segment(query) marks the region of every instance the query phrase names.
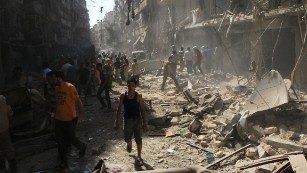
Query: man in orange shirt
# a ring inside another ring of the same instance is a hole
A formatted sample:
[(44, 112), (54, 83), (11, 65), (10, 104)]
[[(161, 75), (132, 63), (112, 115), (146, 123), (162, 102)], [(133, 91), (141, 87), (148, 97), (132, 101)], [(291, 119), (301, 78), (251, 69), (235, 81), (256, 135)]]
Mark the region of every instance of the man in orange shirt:
[[(61, 167), (63, 168), (67, 167), (67, 158), (66, 154), (68, 148), (71, 144), (80, 150), (79, 155), (81, 157), (85, 154), (86, 148), (86, 144), (82, 143), (75, 135), (76, 124), (81, 122), (84, 114), (83, 106), (80, 98), (76, 89), (73, 85), (69, 83), (64, 81), (64, 73), (61, 71), (56, 71), (52, 76), (52, 84), (56, 86), (55, 94), (56, 98), (55, 117), (54, 115), (55, 123), (55, 133), (56, 139), (58, 143), (58, 150), (61, 161)], [(77, 105), (79, 111), (79, 115), (78, 117), (75, 107)]]

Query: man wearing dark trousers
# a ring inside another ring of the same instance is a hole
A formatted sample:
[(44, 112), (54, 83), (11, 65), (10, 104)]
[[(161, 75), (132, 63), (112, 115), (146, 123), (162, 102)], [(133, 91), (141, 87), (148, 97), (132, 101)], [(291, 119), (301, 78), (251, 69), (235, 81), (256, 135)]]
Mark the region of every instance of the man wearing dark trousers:
[[(71, 144), (80, 150), (79, 155), (81, 157), (85, 154), (86, 148), (86, 144), (82, 143), (75, 135), (76, 124), (81, 122), (84, 114), (83, 106), (80, 98), (76, 89), (73, 85), (69, 83), (64, 81), (64, 75), (62, 71), (56, 71), (52, 76), (52, 82), (55, 86), (56, 106), (54, 120), (55, 118), (55, 133), (56, 139), (58, 143), (58, 148), (59, 154), (61, 161), (61, 168), (67, 167), (67, 158), (66, 154), (69, 146)], [(77, 116), (76, 105), (79, 111), (79, 116)]]
[(171, 55), (168, 60), (164, 66), (163, 73), (163, 81), (161, 86), (161, 90), (163, 91), (168, 77), (169, 77), (174, 80), (175, 85), (179, 91), (181, 90), (180, 86), (178, 82), (174, 73), (175, 73), (174, 70), (176, 70), (172, 67), (174, 67), (174, 63), (173, 63), (171, 58), (173, 57)]
[[(97, 64), (96, 66), (97, 70), (100, 72), (100, 80), (101, 82), (99, 88), (97, 92), (97, 97), (101, 104), (102, 108), (106, 108), (104, 107), (108, 106), (108, 111), (110, 111), (112, 110), (110, 96), (110, 90), (112, 83), (111, 85), (112, 80), (111, 75), (111, 71), (112, 69), (108, 63), (109, 60), (107, 60), (107, 64), (103, 66), (105, 67), (103, 68), (102, 69), (102, 64)], [(105, 95), (107, 103), (107, 106), (105, 103), (101, 95), (103, 91), (105, 91)]]

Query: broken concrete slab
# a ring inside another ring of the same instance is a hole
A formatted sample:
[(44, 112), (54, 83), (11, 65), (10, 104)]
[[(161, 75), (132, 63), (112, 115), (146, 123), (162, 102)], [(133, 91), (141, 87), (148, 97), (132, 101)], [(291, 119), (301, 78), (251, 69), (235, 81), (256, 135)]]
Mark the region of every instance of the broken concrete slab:
[(272, 137), (270, 136), (265, 138), (265, 142), (275, 148), (284, 148), (288, 150), (289, 151), (302, 151), (304, 147), (304, 146), (287, 140), (282, 139), (277, 137)]
[(245, 106), (245, 110), (249, 110), (250, 111), (250, 115), (256, 112), (261, 111), (267, 110), (273, 108), (274, 108), (283, 104), (288, 103), (289, 99), (288, 98), (288, 92), (285, 84), (283, 79), (279, 73), (279, 72), (275, 70), (271, 70), (271, 71), (267, 73), (257, 85), (254, 92), (253, 92)]

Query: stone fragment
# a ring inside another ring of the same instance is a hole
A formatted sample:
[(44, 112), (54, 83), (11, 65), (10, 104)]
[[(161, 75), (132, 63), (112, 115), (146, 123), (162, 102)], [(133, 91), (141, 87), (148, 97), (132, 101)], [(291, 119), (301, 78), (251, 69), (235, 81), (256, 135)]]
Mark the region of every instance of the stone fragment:
[(268, 145), (264, 145), (264, 149), (266, 153), (267, 153), (271, 156), (277, 155), (276, 154), (276, 150), (271, 147), (273, 146)]
[(180, 115), (180, 112), (177, 110), (171, 110), (167, 115), (169, 116), (176, 117)]
[(224, 155), (223, 151), (219, 151), (215, 154), (217, 158), (220, 158), (224, 156)]
[(262, 165), (257, 168), (257, 172), (266, 173), (272, 173), (275, 169), (276, 168), (274, 164), (265, 164), (267, 165)]
[(255, 148), (247, 148), (246, 152), (246, 156), (250, 158), (254, 158), (256, 156), (256, 152)]
[(214, 141), (213, 145), (218, 148), (226, 145), (226, 142), (222, 141), (221, 141), (215, 140), (217, 141)]
[(291, 140), (299, 140), (300, 138), (300, 134), (297, 133), (293, 131), (288, 131), (287, 134), (287, 138)]
[(184, 137), (189, 138), (193, 137), (192, 136), (192, 133), (188, 132), (189, 133), (184, 134)]
[(180, 120), (179, 121), (178, 117), (173, 117), (171, 120), (171, 125), (178, 125)]
[(209, 146), (208, 145), (206, 141), (201, 141), (200, 143), (201, 147), (205, 148), (205, 147)]
[(161, 163), (165, 160), (162, 158), (158, 160), (158, 163)]
[(264, 136), (265, 135), (264, 131), (262, 127), (258, 125), (254, 125), (251, 130), (252, 130), (252, 132), (255, 136), (260, 138)]
[(280, 135), (279, 136), (284, 139), (288, 138), (287, 137), (287, 135), (288, 127), (283, 124), (280, 126), (279, 127), (279, 131)]
[(265, 150), (264, 149), (264, 145), (263, 144), (259, 144), (261, 145), (257, 146), (257, 149), (259, 158), (263, 158), (267, 156), (267, 154)]
[(216, 129), (217, 127), (217, 125), (213, 123), (207, 123), (209, 124), (205, 124), (205, 127), (209, 129)]
[(264, 131), (265, 135), (269, 135), (277, 132), (278, 130), (278, 128), (276, 127), (268, 127), (264, 129)]
[(284, 154), (288, 153), (288, 150), (287, 150), (283, 148), (278, 148), (277, 150), (279, 154)]
[(204, 141), (206, 140), (206, 136), (204, 135), (199, 135), (197, 138), (198, 143), (199, 142)]
[(248, 137), (249, 140), (253, 142), (257, 142), (259, 138), (257, 138), (254, 134), (250, 134)]

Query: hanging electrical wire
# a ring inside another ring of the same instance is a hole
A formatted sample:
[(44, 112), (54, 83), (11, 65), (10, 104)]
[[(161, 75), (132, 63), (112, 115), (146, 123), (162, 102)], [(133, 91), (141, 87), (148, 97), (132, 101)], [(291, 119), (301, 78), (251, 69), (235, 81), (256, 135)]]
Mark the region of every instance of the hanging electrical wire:
[(280, 24), (278, 35), (273, 49), (272, 56), (271, 69), (273, 69), (274, 63), (274, 57), (276, 48), (279, 40), (281, 30), (283, 23), (283, 19), (281, 22), (281, 26)]
[(126, 2), (128, 7), (127, 16), (127, 18), (126, 25), (130, 25), (130, 13), (131, 11), (131, 16), (133, 20), (135, 18), (134, 5), (134, 0), (127, 0)]

